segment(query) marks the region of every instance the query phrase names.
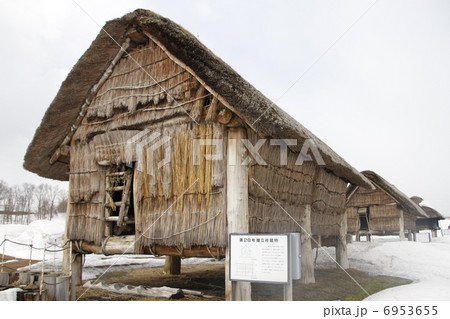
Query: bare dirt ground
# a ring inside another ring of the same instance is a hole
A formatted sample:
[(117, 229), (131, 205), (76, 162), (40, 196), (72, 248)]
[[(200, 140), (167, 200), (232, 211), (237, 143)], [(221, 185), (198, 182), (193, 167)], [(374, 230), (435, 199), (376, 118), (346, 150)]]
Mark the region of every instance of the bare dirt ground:
[[(4, 271), (14, 271), (18, 269), (19, 268), (24, 267), (29, 265), (29, 260), (21, 259), (5, 255), (3, 258), (1, 253), (0, 256), (0, 263), (3, 259), (5, 263), (3, 265)], [(38, 262), (39, 261), (33, 260), (30, 262), (33, 264)], [(11, 262), (6, 262), (11, 260), (15, 260)]]
[[(201, 264), (197, 265), (182, 265), (181, 275), (168, 275), (164, 273), (162, 267), (137, 269), (126, 271), (107, 273), (98, 280), (107, 283), (121, 283), (127, 285), (151, 287), (157, 287), (166, 286), (174, 288), (186, 289), (199, 291), (213, 298), (204, 298), (188, 295), (181, 299), (187, 301), (202, 300), (206, 301), (211, 300), (217, 301), (224, 300), (225, 287), (224, 289), (225, 273), (224, 264)], [(316, 284), (302, 284), (297, 281), (294, 282), (293, 293), (293, 299), (299, 301), (357, 300), (365, 299), (367, 295), (349, 276), (339, 269), (315, 269)], [(412, 281), (402, 278), (386, 276), (372, 276), (360, 271), (351, 269), (347, 272), (370, 294), (395, 286), (407, 284)], [(81, 286), (77, 288), (77, 300), (114, 301), (149, 300), (162, 301), (166, 298), (148, 298), (140, 296), (127, 295), (96, 289), (87, 289)], [(252, 283), (252, 300), (266, 301), (273, 300), (282, 300), (282, 285), (259, 284)], [(4, 264), (4, 271), (13, 271), (28, 265), (29, 261), (8, 256), (4, 256), (4, 261), (17, 260)]]
[[(224, 300), (224, 265), (218, 264), (208, 265), (183, 265), (180, 275), (165, 275), (162, 268), (146, 268), (105, 274), (98, 280), (107, 283), (121, 283), (127, 285), (151, 287), (159, 287), (164, 286), (201, 291), (205, 295), (213, 296), (209, 299), (193, 296), (186, 296), (180, 300)], [(342, 270), (334, 269), (315, 269), (316, 284), (302, 284), (297, 281), (294, 282), (293, 299), (299, 301), (357, 300), (365, 299), (368, 295), (346, 274)], [(410, 281), (402, 278), (385, 276), (371, 276), (360, 271), (349, 269), (348, 273), (370, 294), (392, 287), (410, 283)], [(168, 300), (163, 298), (151, 298), (113, 293), (98, 289), (87, 289), (80, 286), (77, 290), (77, 299), (82, 300), (118, 301), (125, 300)], [(252, 283), (252, 300), (266, 301), (271, 300), (282, 300), (282, 285), (259, 284)]]

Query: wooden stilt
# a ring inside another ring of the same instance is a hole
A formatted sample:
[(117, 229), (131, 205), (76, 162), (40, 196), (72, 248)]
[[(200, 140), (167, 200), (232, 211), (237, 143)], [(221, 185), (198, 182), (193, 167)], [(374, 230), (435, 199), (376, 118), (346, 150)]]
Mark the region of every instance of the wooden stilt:
[(72, 281), (73, 281), (75, 285), (81, 285), (82, 281), (82, 263), (83, 255), (81, 254), (73, 254), (72, 269)]
[(69, 183), (69, 188), (68, 195), (66, 212), (65, 221), (65, 225), (64, 232), (62, 237), (62, 241), (64, 248), (63, 254), (62, 267), (61, 271), (66, 274), (70, 275), (70, 262), (71, 264), (70, 255), (70, 251), (71, 247), (70, 242), (68, 239), (68, 233), (70, 218), (69, 218), (72, 213), (72, 206), (71, 201), (72, 203), (71, 193), (70, 188), (71, 190), (71, 184), (73, 183)]
[[(245, 148), (241, 141), (246, 138), (246, 132), (244, 128), (238, 127), (228, 129), (228, 140), (227, 149), (228, 153), (227, 160), (227, 221), (228, 233), (241, 232), (249, 232), (248, 217), (248, 165), (240, 165), (246, 157)], [(233, 282), (230, 284), (228, 275), (229, 259), (228, 249), (226, 260), (226, 289), (225, 294), (226, 300), (251, 300), (251, 286), (250, 282)]]
[(314, 271), (314, 263), (313, 252), (311, 242), (311, 206), (306, 204), (303, 216), (301, 220), (302, 227), (301, 234), (301, 277), (300, 281), (306, 284), (315, 282)]
[(181, 273), (181, 257), (179, 256), (167, 256), (166, 255), (165, 260), (164, 272), (167, 274), (173, 275), (177, 275)]
[(337, 267), (339, 268), (348, 269), (349, 265), (347, 253), (347, 243), (346, 239), (347, 233), (347, 213), (345, 212), (341, 214), (340, 231), (340, 233), (338, 237), (337, 235), (336, 252), (336, 260), (339, 265)]
[(399, 237), (400, 241), (404, 241), (405, 239), (404, 221), (404, 219), (403, 210), (400, 210), (399, 225)]

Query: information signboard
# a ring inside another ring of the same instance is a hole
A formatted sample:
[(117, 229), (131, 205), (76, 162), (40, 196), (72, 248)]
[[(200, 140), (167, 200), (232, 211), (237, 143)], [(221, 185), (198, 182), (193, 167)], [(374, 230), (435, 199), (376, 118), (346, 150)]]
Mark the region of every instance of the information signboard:
[(290, 238), (288, 234), (248, 234), (232, 233), (229, 240), (230, 246), (230, 280), (235, 281), (263, 282), (268, 283), (287, 284), (289, 281), (290, 271), (289, 252)]

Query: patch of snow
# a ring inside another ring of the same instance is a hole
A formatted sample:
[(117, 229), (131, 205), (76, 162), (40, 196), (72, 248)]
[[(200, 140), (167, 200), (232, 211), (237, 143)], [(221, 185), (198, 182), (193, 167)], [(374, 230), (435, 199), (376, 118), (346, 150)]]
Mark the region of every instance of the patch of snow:
[(439, 226), (442, 230), (446, 230), (449, 229), (450, 223), (450, 218), (446, 218), (448, 219), (440, 220), (439, 222)]
[(421, 203), (420, 201), (420, 206), (424, 206), (427, 207), (432, 208), (434, 209), (430, 202), (429, 202), (425, 200), (424, 199)]
[[(51, 246), (55, 244), (61, 246), (62, 242), (62, 235), (64, 230), (65, 218), (64, 214), (51, 220), (37, 220), (32, 222), (28, 225), (0, 224), (0, 243), (3, 242), (4, 236), (9, 240), (22, 244), (21, 246), (10, 242), (6, 242), (5, 250), (5, 254), (17, 258), (28, 259), (30, 256), (30, 244), (33, 243), (33, 246), (39, 248), (43, 248), (45, 244), (50, 250), (55, 248)], [(41, 260), (43, 256), (43, 250), (33, 250), (32, 255), (32, 259)], [(3, 252), (3, 247), (1, 247), (0, 252)]]
[(2, 291), (0, 291), (0, 301), (16, 301), (17, 299), (17, 292), (22, 291), (20, 288), (12, 288)]
[[(350, 268), (367, 272), (374, 275), (385, 275), (401, 277), (412, 280), (413, 284), (389, 289), (378, 293), (367, 299), (386, 300), (411, 300), (412, 296), (415, 296), (413, 300), (444, 300), (450, 300), (450, 273), (448, 269), (450, 262), (450, 235), (445, 237), (433, 238), (431, 243), (403, 241), (390, 241), (390, 238), (375, 237), (373, 242), (354, 242), (348, 245), (348, 255)], [(326, 253), (335, 258), (334, 248), (327, 247), (319, 250), (316, 267), (325, 268), (335, 267), (334, 263)], [(432, 292), (418, 288), (426, 288), (433, 287)]]

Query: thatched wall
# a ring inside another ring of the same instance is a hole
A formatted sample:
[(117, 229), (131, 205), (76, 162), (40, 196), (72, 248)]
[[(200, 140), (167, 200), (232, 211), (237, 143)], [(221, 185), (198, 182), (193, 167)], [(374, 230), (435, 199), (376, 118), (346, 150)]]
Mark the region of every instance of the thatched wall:
[(395, 203), (390, 205), (386, 205), (378, 206), (374, 205), (369, 207), (369, 227), (372, 232), (398, 232), (400, 228), (400, 217), (401, 211)]
[[(205, 245), (217, 247), (226, 247), (227, 239), (226, 221), (225, 167), (224, 160), (218, 161), (206, 160), (203, 155), (198, 158), (198, 165), (193, 155), (193, 141), (200, 136), (204, 139), (223, 138), (224, 126), (200, 123), (200, 125), (183, 124), (171, 127), (160, 127), (163, 135), (170, 135), (172, 148), (171, 153), (171, 162), (159, 169), (155, 166), (166, 157), (162, 148), (152, 153), (146, 150), (143, 162), (144, 171), (136, 170), (134, 183), (135, 187), (135, 195), (134, 199), (136, 214), (137, 245), (140, 251), (155, 244), (188, 248), (192, 246)], [(211, 154), (211, 146), (203, 146), (200, 154)], [(157, 173), (152, 175), (152, 170)]]
[(417, 230), (436, 230), (440, 229), (439, 222), (440, 218), (426, 218), (420, 219), (421, 218), (417, 219), (416, 224)]
[[(287, 154), (287, 166), (280, 161), (280, 152), (277, 146), (271, 145), (267, 140), (259, 150), (260, 155), (267, 165), (257, 163), (254, 158), (250, 163), (249, 176), (249, 220), (250, 232), (292, 232), (299, 231), (302, 218), (305, 211), (305, 205), (312, 205), (311, 222), (313, 235), (339, 235), (340, 214), (344, 212), (346, 183), (341, 179), (320, 167), (313, 161), (304, 161), (302, 165), (295, 165), (298, 155), (288, 150)], [(248, 138), (252, 145), (256, 144), (259, 138), (252, 130), (248, 130)]]
[(347, 233), (351, 234), (355, 234), (357, 230), (361, 229), (360, 228), (360, 222), (359, 218), (358, 209), (357, 207), (351, 207), (347, 206), (346, 208), (347, 218)]
[(360, 228), (360, 222), (358, 208), (368, 208), (369, 222), (369, 228), (372, 233), (379, 234), (397, 234), (401, 228), (400, 223), (401, 215), (403, 210), (403, 216), (404, 230), (416, 230), (415, 221), (417, 217), (406, 210), (393, 198), (389, 195), (376, 184), (375, 185), (375, 190), (371, 190), (363, 187), (358, 187), (354, 193), (352, 193), (347, 205), (347, 219), (348, 233), (355, 234)]
[(104, 223), (103, 219), (104, 215), (105, 181), (106, 172), (105, 168), (98, 165), (95, 160), (95, 147), (94, 143), (80, 143), (71, 147), (71, 152), (69, 188), (69, 203), (70, 207), (67, 228), (68, 226), (68, 238), (72, 240), (83, 240), (97, 244), (101, 244), (104, 233)]

